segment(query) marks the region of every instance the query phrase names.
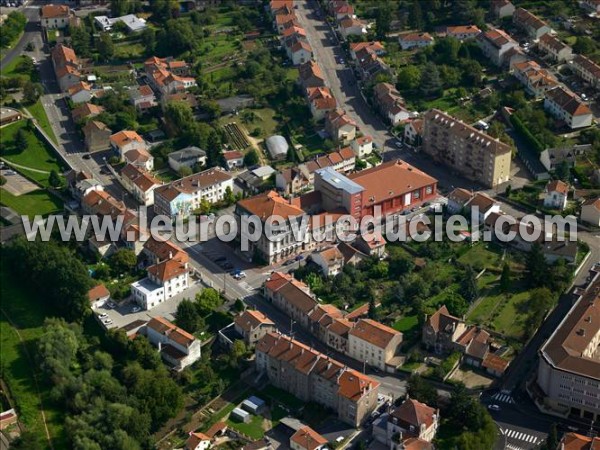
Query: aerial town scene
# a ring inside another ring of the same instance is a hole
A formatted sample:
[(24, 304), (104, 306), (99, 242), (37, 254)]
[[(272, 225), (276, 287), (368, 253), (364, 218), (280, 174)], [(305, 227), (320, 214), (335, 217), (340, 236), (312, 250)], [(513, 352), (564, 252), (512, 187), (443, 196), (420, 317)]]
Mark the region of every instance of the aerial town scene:
[(0, 450), (210, 450), (433, 450), (600, 450), (600, 0), (0, 0)]

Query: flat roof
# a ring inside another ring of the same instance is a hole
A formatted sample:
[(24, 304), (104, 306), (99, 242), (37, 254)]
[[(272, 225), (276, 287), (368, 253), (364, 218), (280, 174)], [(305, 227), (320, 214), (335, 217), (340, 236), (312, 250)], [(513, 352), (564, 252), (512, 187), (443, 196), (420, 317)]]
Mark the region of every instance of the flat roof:
[(356, 194), (363, 191), (365, 189), (357, 183), (351, 180), (345, 176), (337, 172), (331, 167), (325, 167), (327, 168), (317, 169), (315, 173), (319, 175), (323, 181), (337, 189), (341, 189), (351, 194)]

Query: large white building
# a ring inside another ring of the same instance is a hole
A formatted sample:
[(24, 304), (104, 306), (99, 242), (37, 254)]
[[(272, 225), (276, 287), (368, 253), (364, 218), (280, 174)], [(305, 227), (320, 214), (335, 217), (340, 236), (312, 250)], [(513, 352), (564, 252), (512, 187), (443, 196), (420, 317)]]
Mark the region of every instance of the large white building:
[(189, 285), (189, 271), (187, 262), (182, 262), (176, 259), (169, 259), (149, 267), (147, 270), (147, 277), (135, 282), (131, 284), (131, 293), (134, 301), (145, 310), (149, 310), (186, 290)]
[(180, 217), (184, 218), (189, 216), (194, 209), (199, 209), (202, 199), (210, 203), (215, 203), (224, 199), (227, 188), (233, 190), (233, 177), (228, 173), (218, 168), (212, 168), (207, 170), (182, 178), (171, 183), (160, 187), (156, 189), (154, 194), (155, 198), (154, 209), (157, 214), (162, 214), (173, 218)]
[(194, 336), (170, 322), (163, 317), (154, 317), (146, 324), (145, 331), (147, 337), (152, 344), (157, 346), (162, 357), (166, 361), (177, 370), (181, 370), (197, 361), (201, 356), (201, 343)]
[(386, 371), (386, 367), (398, 353), (403, 337), (402, 333), (371, 319), (360, 319), (350, 331), (348, 335), (348, 353), (350, 357), (359, 361), (363, 361), (368, 365)]
[(543, 395), (543, 404), (546, 409), (560, 415), (568, 415), (581, 417), (589, 421), (600, 419), (600, 265), (597, 264), (590, 273), (590, 281), (584, 289), (576, 288), (574, 294), (576, 298), (574, 305), (550, 337), (541, 348), (537, 376), (537, 386)]

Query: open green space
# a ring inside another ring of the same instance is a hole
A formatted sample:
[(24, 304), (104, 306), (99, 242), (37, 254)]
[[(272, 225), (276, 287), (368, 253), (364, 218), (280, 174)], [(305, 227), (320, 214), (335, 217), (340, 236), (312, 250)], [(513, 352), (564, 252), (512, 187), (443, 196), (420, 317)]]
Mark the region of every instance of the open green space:
[(11, 208), (21, 215), (26, 215), (32, 219), (36, 214), (45, 217), (51, 214), (56, 214), (63, 211), (63, 204), (59, 198), (42, 189), (30, 192), (19, 196), (15, 196), (11, 194), (4, 189), (0, 187), (0, 204)]
[(25, 79), (30, 80), (30, 75), (26, 73), (20, 72), (18, 69), (19, 64), (25, 60), (29, 59), (29, 56), (20, 55), (12, 60), (10, 63), (3, 65), (0, 69), (0, 75), (8, 77), (14, 77), (18, 76)]
[[(0, 337), (1, 347), (0, 358), (3, 378), (7, 382), (11, 396), (16, 403), (19, 418), (28, 430), (40, 436), (46, 436), (42, 414), (42, 406), (54, 448), (66, 448), (63, 426), (64, 418), (59, 409), (56, 409), (50, 400), (50, 388), (39, 375), (35, 359), (35, 341), (41, 336), (44, 317), (52, 315), (52, 311), (46, 309), (43, 302), (37, 302), (30, 292), (25, 292), (22, 286), (18, 286), (8, 272), (6, 264), (0, 264), (0, 290), (2, 301), (0, 320)], [(41, 442), (47, 442), (42, 438)]]
[(51, 139), (56, 143), (58, 143), (56, 136), (51, 126), (48, 118), (40, 98), (36, 103), (27, 107), (27, 109), (36, 120), (38, 124)]
[(228, 419), (227, 423), (230, 427), (235, 429), (244, 434), (254, 439), (261, 439), (264, 435), (265, 431), (262, 426), (264, 420), (263, 416), (251, 415), (251, 419), (248, 423), (238, 422), (234, 420)]
[(414, 329), (418, 324), (418, 315), (411, 315), (409, 316), (405, 316), (400, 319), (394, 323), (392, 327), (396, 330), (405, 333)]
[[(1, 148), (0, 155), (8, 161), (28, 168), (48, 172), (48, 174), (37, 174), (36, 180), (47, 187), (47, 179), (52, 169), (62, 173), (62, 167), (60, 163), (54, 155), (52, 149), (39, 137), (35, 131), (28, 130), (26, 121), (21, 121), (9, 125), (3, 128), (0, 138)], [(27, 148), (23, 150), (18, 149), (15, 144), (15, 136), (19, 130), (23, 130), (27, 140)]]

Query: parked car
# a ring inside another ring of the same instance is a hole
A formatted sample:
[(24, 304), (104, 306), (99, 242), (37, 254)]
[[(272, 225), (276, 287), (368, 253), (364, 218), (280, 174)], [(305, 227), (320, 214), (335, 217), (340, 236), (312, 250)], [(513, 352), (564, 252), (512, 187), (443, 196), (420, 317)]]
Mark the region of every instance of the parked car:
[(103, 323), (106, 325), (110, 325), (114, 322), (112, 320), (108, 318), (108, 319), (103, 320)]
[(295, 257), (295, 261), (300, 261), (304, 260), (304, 256), (302, 255), (298, 255)]
[(136, 313), (140, 311), (141, 311), (141, 307), (137, 306), (134, 306), (131, 311), (133, 312), (131, 313)]
[(283, 266), (288, 266), (294, 264), (295, 260), (293, 259), (292, 259), (285, 261), (283, 264)]
[(490, 404), (489, 406), (488, 404), (488, 409), (494, 411), (500, 411), (501, 409), (499, 405), (495, 404)]
[(102, 313), (97, 316), (101, 319), (105, 319), (108, 318), (108, 314), (106, 313)]

